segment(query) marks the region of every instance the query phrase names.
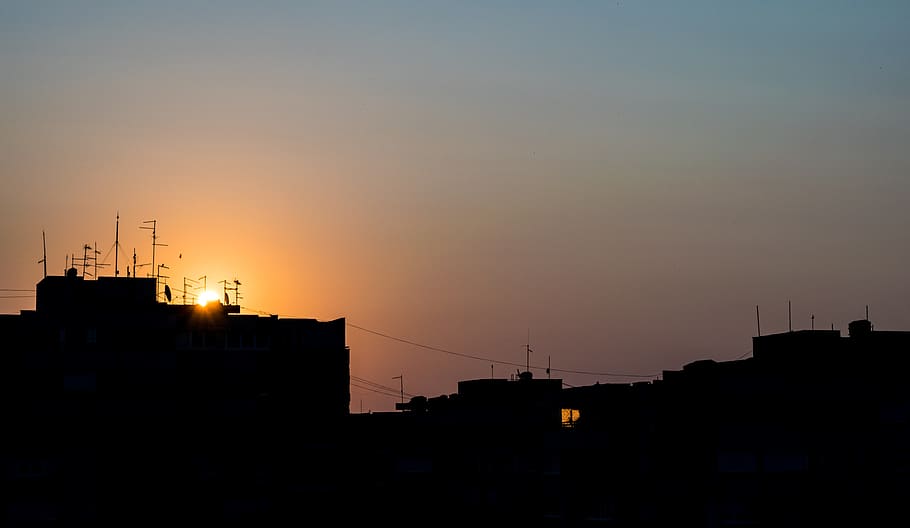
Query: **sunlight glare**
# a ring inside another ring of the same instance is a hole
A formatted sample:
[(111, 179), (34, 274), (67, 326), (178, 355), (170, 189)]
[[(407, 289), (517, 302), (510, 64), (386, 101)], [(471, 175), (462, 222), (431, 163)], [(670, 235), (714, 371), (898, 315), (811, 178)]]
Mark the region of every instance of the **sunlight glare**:
[(200, 294), (197, 303), (204, 306), (209, 302), (219, 299), (219, 295), (209, 290), (207, 290)]

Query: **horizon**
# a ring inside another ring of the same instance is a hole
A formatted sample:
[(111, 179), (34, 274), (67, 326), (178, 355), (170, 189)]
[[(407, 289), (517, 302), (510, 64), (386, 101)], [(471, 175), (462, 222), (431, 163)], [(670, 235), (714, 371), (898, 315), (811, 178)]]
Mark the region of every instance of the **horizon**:
[[(345, 3), (138, 3), (127, 5), (12, 2), (0, 3), (0, 169), (4, 189), (0, 202), (0, 314), (34, 308), (34, 297), (19, 297), (42, 280), (42, 233), (46, 233), (48, 275), (62, 274), (68, 259), (97, 244), (104, 276), (114, 275), (115, 218), (119, 214), (120, 276), (135, 247), (140, 276), (151, 272), (152, 241), (146, 222), (156, 220), (156, 264), (163, 264), (171, 289), (207, 276), (207, 289), (221, 296), (223, 281), (239, 280), (245, 310), (321, 320), (346, 318), (352, 377), (390, 387), (425, 396), (453, 393), (459, 380), (491, 377), (490, 362), (464, 356), (497, 359), (492, 375), (505, 379), (528, 358), (536, 378), (544, 369), (653, 375), (702, 359), (731, 360), (749, 354), (759, 305), (762, 335), (809, 328), (846, 330), (848, 322), (868, 317), (879, 330), (910, 329), (910, 246), (908, 240), (910, 181), (910, 34), (904, 26), (910, 4), (806, 1), (729, 5), (718, 2), (553, 5), (535, 2), (482, 4)], [(352, 384), (350, 412), (393, 410), (398, 397)], [(561, 379), (575, 386), (640, 379), (605, 375), (567, 374)]]

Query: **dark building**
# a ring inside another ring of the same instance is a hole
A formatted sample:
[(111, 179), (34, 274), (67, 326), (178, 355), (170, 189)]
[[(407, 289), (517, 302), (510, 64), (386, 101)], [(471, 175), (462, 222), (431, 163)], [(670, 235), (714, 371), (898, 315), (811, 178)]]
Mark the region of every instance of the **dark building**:
[[(384, 439), (372, 450), (363, 448), (360, 480), (384, 484), (371, 491), (385, 504), (396, 504), (395, 510), (373, 509), (415, 526), (441, 519), (459, 524), (494, 521), (503, 525), (562, 526), (799, 526), (848, 523), (857, 525), (906, 524), (910, 519), (903, 506), (910, 493), (910, 385), (905, 381), (910, 357), (910, 332), (874, 331), (867, 320), (852, 322), (847, 338), (836, 331), (802, 331), (755, 337), (752, 358), (733, 361), (697, 360), (652, 382), (561, 388), (560, 380), (533, 380), (529, 374), (518, 380), (472, 380), (459, 383), (457, 394), (432, 398), (418, 397), (399, 407), (408, 412), (361, 416), (357, 429)], [(396, 492), (382, 494), (388, 485)]]
[(130, 524), (178, 519), (219, 520), (263, 519), (282, 509), (274, 490), (302, 477), (283, 474), (283, 457), (325, 443), (321, 431), (344, 420), (349, 410), (349, 358), (343, 319), (325, 322), (239, 314), (239, 306), (216, 302), (205, 305), (175, 305), (157, 302), (155, 278), (112, 278), (85, 280), (72, 271), (66, 276), (47, 276), (37, 286), (36, 310), (1, 316), (5, 435), (8, 442), (3, 450), (6, 472), (4, 500), (6, 520), (14, 524), (48, 518), (75, 524), (117, 523)]
[(646, 382), (565, 387), (559, 379), (536, 379), (527, 371), (512, 379), (459, 380), (456, 393), (398, 403), (397, 412), (349, 414), (349, 351), (345, 344), (345, 322), (243, 315), (232, 305), (184, 306), (157, 302), (154, 278), (105, 278), (89, 281), (73, 276), (45, 278), (38, 284), (36, 310), (1, 317), (5, 433), (3, 502), (7, 524), (20, 525), (47, 518), (73, 524), (238, 523), (257, 526), (320, 523), (428, 526), (500, 525), (586, 527), (881, 525), (910, 523), (904, 504), (910, 495), (910, 332), (876, 330), (867, 319), (851, 323), (847, 337), (836, 331), (798, 331), (754, 337), (752, 358), (730, 361), (698, 360)]

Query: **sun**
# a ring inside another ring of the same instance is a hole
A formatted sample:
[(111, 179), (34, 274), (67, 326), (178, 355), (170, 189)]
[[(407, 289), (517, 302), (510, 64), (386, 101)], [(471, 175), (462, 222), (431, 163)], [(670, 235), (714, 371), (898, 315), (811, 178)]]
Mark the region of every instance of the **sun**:
[(208, 290), (206, 290), (199, 295), (197, 303), (204, 306), (209, 302), (218, 300), (219, 298), (218, 294)]

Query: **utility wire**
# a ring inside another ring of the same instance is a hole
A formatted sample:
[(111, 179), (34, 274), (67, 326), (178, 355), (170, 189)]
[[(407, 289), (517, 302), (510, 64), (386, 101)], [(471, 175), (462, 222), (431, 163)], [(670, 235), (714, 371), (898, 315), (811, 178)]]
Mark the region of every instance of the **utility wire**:
[(352, 381), (351, 384), (354, 387), (364, 390), (372, 392), (385, 396), (396, 399), (400, 398), (400, 393), (397, 392), (393, 394), (388, 392), (376, 389), (371, 387), (360, 385)]
[[(374, 330), (346, 321), (346, 325), (359, 330), (385, 338), (428, 350), (489, 363), (519, 367), (525, 367), (525, 364), (505, 361), (453, 351), (421, 343)], [(551, 372), (597, 376), (646, 379), (656, 378), (660, 374), (634, 374), (611, 372), (602, 372), (579, 370), (562, 369), (549, 367)], [(243, 306), (240, 308), (264, 315), (278, 315), (253, 308)], [(540, 370), (546, 370), (548, 367), (531, 365), (531, 367)]]
[[(471, 359), (483, 361), (489, 363), (522, 367), (527, 365), (517, 363), (504, 361), (452, 351), (438, 347), (433, 346), (394, 336), (381, 332), (360, 326), (346, 321), (347, 326), (389, 339), (425, 349)], [(610, 372), (600, 372), (551, 368), (550, 372), (558, 372), (599, 376), (625, 377), (640, 378), (653, 378), (657, 376), (656, 374), (630, 374)], [(548, 367), (536, 366), (532, 367), (542, 370)]]
[(749, 350), (744, 353), (736, 358), (735, 360), (740, 360), (752, 353), (752, 350)]
[[(370, 385), (376, 388), (388, 391), (395, 394), (398, 397), (401, 393), (400, 388), (396, 388), (384, 385), (371, 381), (367, 379), (351, 375), (351, 380)], [(407, 392), (403, 392), (405, 396), (413, 397), (414, 395)]]

